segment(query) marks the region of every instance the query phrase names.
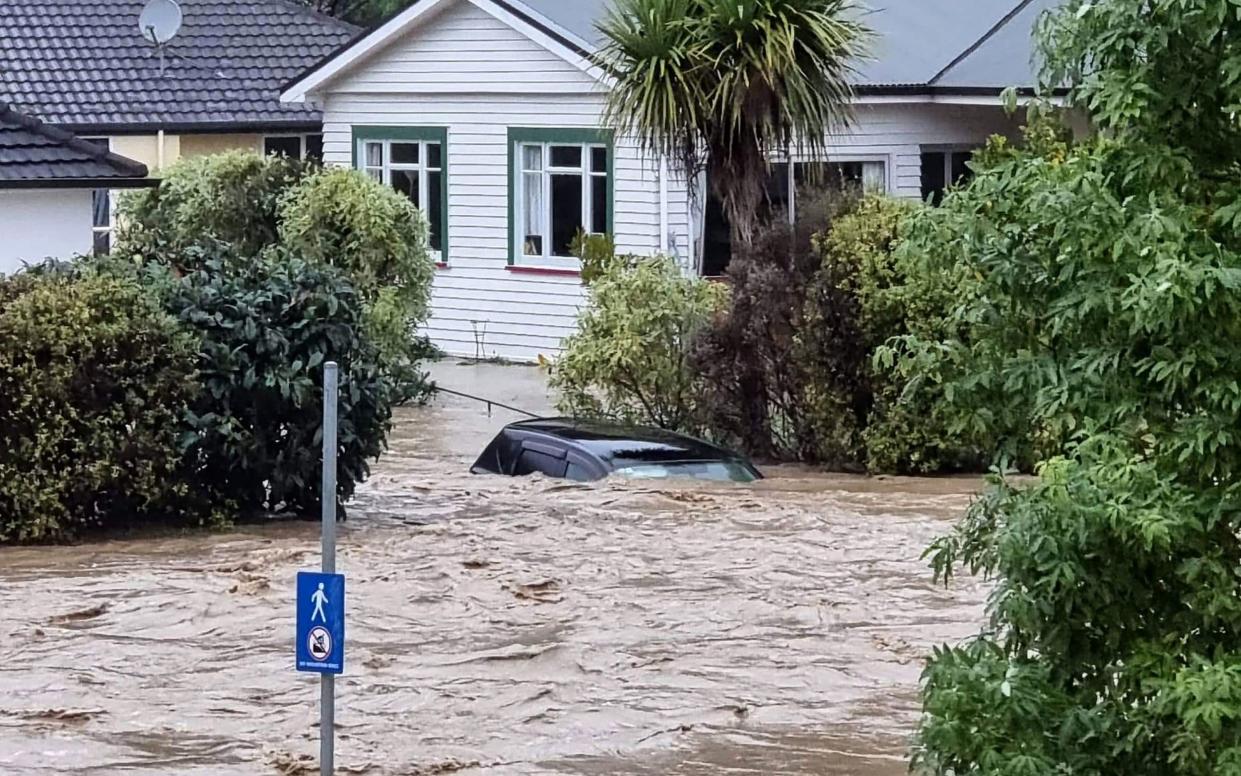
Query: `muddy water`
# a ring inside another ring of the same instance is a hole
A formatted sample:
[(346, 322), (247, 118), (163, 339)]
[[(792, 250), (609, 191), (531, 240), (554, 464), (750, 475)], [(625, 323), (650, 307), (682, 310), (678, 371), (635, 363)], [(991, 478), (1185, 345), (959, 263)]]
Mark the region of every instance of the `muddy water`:
[[(338, 683), (338, 767), (343, 774), (903, 774), (908, 736), (916, 720), (919, 664), (932, 645), (969, 635), (980, 621), (983, 590), (968, 583), (948, 593), (933, 586), (919, 553), (967, 503), (974, 481), (841, 478), (782, 471), (757, 487), (612, 483), (587, 486), (545, 480), (472, 477), (462, 472), (491, 434), (511, 417), (455, 399), (401, 413), (392, 448), (354, 503), (341, 533), (339, 564), (350, 580), (347, 673)], [(292, 671), (292, 577), (318, 561), (314, 524), (247, 527), (222, 535), (101, 543), (76, 548), (0, 549), (0, 774), (317, 774), (316, 679)], [(539, 373), (523, 367), (438, 367), (442, 383), (541, 411), (547, 407)]]

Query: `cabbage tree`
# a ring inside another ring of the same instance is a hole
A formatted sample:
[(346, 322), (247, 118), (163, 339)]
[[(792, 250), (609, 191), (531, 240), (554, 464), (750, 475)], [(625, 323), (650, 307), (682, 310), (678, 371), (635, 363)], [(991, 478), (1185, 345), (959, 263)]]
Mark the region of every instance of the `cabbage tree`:
[(605, 42), (595, 60), (612, 78), (604, 122), (636, 140), (648, 155), (665, 158), (691, 180), (703, 171), (733, 224), (734, 238), (749, 244), (764, 200), (769, 153), (792, 149), (823, 157), (828, 134), (846, 128), (851, 120), (851, 74), (866, 50), (870, 34), (851, 0), (619, 0), (599, 28)]

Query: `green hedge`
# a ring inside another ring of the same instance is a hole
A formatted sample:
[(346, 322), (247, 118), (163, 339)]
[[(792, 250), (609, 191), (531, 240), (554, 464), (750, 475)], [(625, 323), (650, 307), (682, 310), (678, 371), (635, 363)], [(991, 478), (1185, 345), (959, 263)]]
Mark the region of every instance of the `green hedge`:
[(176, 477), (181, 458), (179, 424), (197, 393), (196, 339), (156, 306), (142, 287), (121, 278), (23, 274), (0, 281), (0, 541), (40, 541), (69, 539), (89, 530), (135, 525), (155, 516), (167, 518), (176, 513), (175, 501), (186, 494)]

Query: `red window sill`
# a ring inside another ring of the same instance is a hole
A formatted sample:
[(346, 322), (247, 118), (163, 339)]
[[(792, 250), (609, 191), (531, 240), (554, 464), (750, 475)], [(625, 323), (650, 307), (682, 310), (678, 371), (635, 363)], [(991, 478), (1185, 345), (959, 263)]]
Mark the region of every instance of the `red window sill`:
[(563, 268), (514, 265), (511, 264), (506, 267), (508, 271), (521, 274), (535, 274), (559, 276), (580, 276), (580, 270)]
[(449, 266), (446, 262), (440, 261), (435, 262), (435, 267), (438, 269), (448, 269)]

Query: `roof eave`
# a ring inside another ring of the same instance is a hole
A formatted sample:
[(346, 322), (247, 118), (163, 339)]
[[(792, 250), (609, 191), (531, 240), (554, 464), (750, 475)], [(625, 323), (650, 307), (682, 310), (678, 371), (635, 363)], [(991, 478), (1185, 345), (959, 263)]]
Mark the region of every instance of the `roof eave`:
[(0, 179), (0, 190), (35, 189), (97, 189), (101, 188), (120, 189), (152, 188), (159, 185), (159, 179), (146, 177), (140, 178), (105, 177), (88, 177), (41, 179)]

